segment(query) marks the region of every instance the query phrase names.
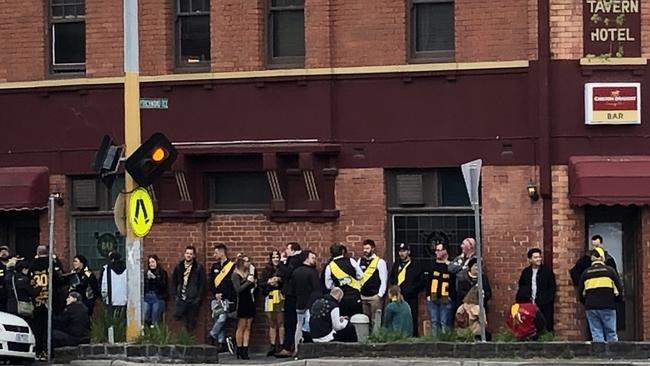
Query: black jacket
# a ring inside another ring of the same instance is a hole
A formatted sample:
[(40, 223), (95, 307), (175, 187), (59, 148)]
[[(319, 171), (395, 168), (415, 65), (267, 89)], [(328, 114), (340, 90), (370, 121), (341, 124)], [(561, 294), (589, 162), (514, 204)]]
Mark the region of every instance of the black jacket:
[(154, 280), (148, 277), (149, 268), (144, 274), (145, 283), (144, 286), (144, 293), (154, 292), (159, 299), (166, 299), (168, 296), (168, 277), (167, 273), (163, 268), (157, 267), (155, 271), (152, 271), (155, 276)]
[[(400, 286), (401, 293), (404, 298), (416, 298), (424, 286), (425, 282), (423, 271), (417, 262), (411, 259), (411, 264), (406, 269), (406, 274), (404, 282)], [(397, 285), (398, 276), (399, 272), (402, 268), (402, 263), (399, 259), (393, 265), (389, 278), (389, 284), (393, 285)]]
[(280, 263), (279, 268), (282, 275), (283, 282), (282, 291), (285, 297), (295, 297), (292, 286), (291, 281), (292, 274), (295, 269), (302, 265), (303, 259), (302, 252), (292, 256), (287, 259), (286, 263)]
[[(584, 271), (591, 266), (591, 256), (587, 254), (582, 256), (570, 270), (570, 275), (573, 283), (575, 287), (579, 287), (581, 284), (580, 278)], [(613, 269), (617, 274), (617, 268), (615, 260), (605, 250), (605, 257), (606, 259), (605, 264)]]
[[(17, 301), (33, 302), (33, 299), (38, 290), (31, 285), (31, 280), (29, 276), (22, 273), (11, 270), (8, 270), (4, 277), (5, 283), (5, 287), (7, 290), (8, 295), (7, 302), (7, 312), (18, 315), (17, 308)], [(15, 284), (15, 294), (14, 291), (14, 282)]]
[(305, 309), (309, 308), (309, 300), (314, 293), (322, 294), (321, 287), (318, 275), (318, 271), (314, 268), (303, 264), (294, 270), (291, 278), (292, 288), (292, 292), (296, 297), (296, 309)]
[[(34, 295), (35, 306), (39, 307), (40, 306), (44, 307), (47, 305), (48, 297), (48, 281), (52, 277), (48, 275), (49, 265), (48, 256), (42, 256), (34, 259), (31, 264), (30, 269), (32, 284), (37, 290), (35, 297)], [(54, 279), (53, 284), (55, 289), (60, 287), (63, 281), (57, 268), (60, 268), (60, 264), (56, 259), (53, 264), (54, 272)]]
[[(555, 275), (550, 268), (542, 264), (538, 270), (536, 280), (537, 286), (537, 290), (535, 302), (538, 306), (546, 305), (554, 302), (556, 287)], [(518, 283), (519, 287), (526, 286), (531, 288), (532, 280), (532, 275), (533, 271), (531, 265), (522, 270)]]
[(209, 280), (209, 286), (211, 291), (213, 295), (220, 293), (222, 294), (222, 299), (234, 303), (237, 301), (237, 295), (233, 286), (232, 277), (235, 267), (233, 262), (233, 264), (228, 272), (220, 283), (219, 286), (215, 286), (215, 281), (216, 277), (220, 274), (223, 267), (229, 263), (232, 263), (232, 261), (228, 260), (222, 265), (220, 261), (215, 263), (211, 266)]
[(184, 260), (181, 260), (173, 272), (173, 287), (174, 285), (176, 300), (180, 299), (190, 303), (199, 303), (205, 287), (205, 281), (206, 275), (203, 266), (198, 261), (194, 260), (193, 265), (190, 271), (187, 287), (185, 293), (185, 298), (183, 298), (182, 287), (183, 289), (183, 276), (185, 269), (184, 264)]
[(265, 297), (273, 290), (282, 289), (282, 280), (275, 286), (269, 284), (268, 281), (270, 278), (277, 277), (282, 277), (281, 272), (278, 266), (267, 265), (261, 273), (259, 280), (259, 286), (261, 289), (263, 297)]
[[(456, 296), (457, 294), (456, 303), (457, 305), (462, 304), (465, 297), (471, 288), (477, 285), (478, 281), (478, 276), (477, 278), (473, 278), (466, 273), (458, 282), (458, 287), (456, 290)], [(487, 305), (491, 297), (491, 289), (488, 277), (485, 272), (482, 275), (483, 282), (484, 302), (485, 309), (487, 309)]]
[(90, 341), (90, 331), (91, 323), (87, 307), (81, 302), (77, 301), (67, 306), (66, 307), (61, 315), (54, 318), (53, 324), (53, 328), (68, 334), (78, 339), (82, 343)]
[(621, 301), (623, 296), (623, 288), (619, 276), (613, 268), (608, 266), (601, 262), (596, 262), (584, 271), (580, 280), (579, 293), (580, 299), (585, 305), (585, 310), (596, 309), (616, 309), (616, 303)]
[(99, 298), (101, 298), (101, 292), (99, 287), (99, 283), (96, 277), (89, 267), (85, 267), (76, 273), (78, 280), (79, 278), (79, 283), (75, 285), (71, 285), (69, 290), (77, 292), (82, 296), (84, 301), (94, 301)]

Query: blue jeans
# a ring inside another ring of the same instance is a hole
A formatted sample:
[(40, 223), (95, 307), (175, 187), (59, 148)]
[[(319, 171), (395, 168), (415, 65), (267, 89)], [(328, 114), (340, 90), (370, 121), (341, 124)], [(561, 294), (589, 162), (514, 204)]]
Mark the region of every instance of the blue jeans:
[(147, 292), (144, 297), (144, 318), (145, 324), (150, 325), (156, 325), (161, 323), (162, 318), (162, 314), (164, 310), (165, 304), (165, 300), (161, 299), (153, 292)]
[(616, 329), (616, 311), (613, 309), (593, 309), (589, 310), (586, 310), (586, 314), (592, 336), (593, 342), (617, 342), (618, 340)]
[(226, 335), (225, 330), (226, 332), (226, 324), (228, 319), (236, 319), (236, 313), (235, 311), (228, 313), (228, 311), (234, 306), (229, 304), (228, 308), (225, 313), (220, 314), (215, 320), (212, 328), (209, 333), (210, 337), (216, 340), (219, 344), (225, 343)]
[(427, 306), (431, 323), (431, 331), (433, 335), (437, 334), (439, 330), (449, 330), (452, 326), (452, 318), (453, 304), (449, 299), (446, 304), (441, 302), (438, 298), (427, 302)]

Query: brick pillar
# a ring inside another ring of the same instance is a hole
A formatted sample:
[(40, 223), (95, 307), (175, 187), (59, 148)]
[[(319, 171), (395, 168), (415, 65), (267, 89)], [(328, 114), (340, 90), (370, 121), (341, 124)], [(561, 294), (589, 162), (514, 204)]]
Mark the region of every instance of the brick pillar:
[(550, 0), (550, 27), (551, 57), (554, 59), (580, 59), (583, 55), (583, 40), (582, 25), (583, 19), (582, 4), (582, 0)]
[[(63, 206), (55, 206), (54, 244), (53, 248), (56, 255), (62, 262), (65, 268), (69, 268), (68, 265), (70, 261), (71, 253), (70, 241), (71, 243), (70, 232), (71, 224), (69, 214), (71, 203), (71, 197), (69, 197), (66, 177), (63, 175), (50, 175), (50, 183), (49, 192), (52, 193), (58, 192), (63, 194), (64, 202)], [(39, 219), (39, 226), (40, 230), (39, 237), (40, 244), (49, 244), (49, 211), (46, 209), (41, 212)]]
[(264, 0), (212, 0), (211, 5), (211, 45), (212, 67), (213, 71), (237, 71), (260, 70), (264, 68), (265, 4)]
[(3, 56), (3, 64), (0, 68), (0, 80), (13, 81), (38, 80), (43, 79), (46, 71), (47, 54), (46, 49), (46, 40), (50, 32), (46, 28), (47, 15), (45, 2), (38, 0), (27, 0), (25, 1), (3, 1), (0, 6), (0, 12), (2, 19), (0, 27), (0, 52)]
[[(86, 16), (85, 20), (86, 28), (86, 76), (93, 77), (123, 76), (123, 5), (121, 1), (114, 2), (96, 1), (86, 1)], [(146, 19), (147, 15), (146, 13), (140, 17)]]
[(537, 166), (485, 166), (482, 170), (482, 234), (485, 263), (484, 269), (489, 279), (492, 291), (492, 298), (489, 304), (488, 322), (490, 330), (495, 333), (505, 326), (505, 315), (513, 302), (518, 287), (517, 282), (521, 272), (528, 264), (526, 255), (529, 248), (543, 248), (542, 201), (532, 202), (527, 193), (528, 180), (539, 181)]
[[(174, 48), (176, 44), (174, 37), (175, 32), (174, 11), (174, 1), (158, 0), (139, 0), (139, 38), (140, 60), (140, 73), (143, 75), (162, 75), (172, 73), (174, 68), (175, 58)], [(122, 8), (120, 3), (119, 8)]]
[(557, 293), (555, 303), (555, 330), (557, 335), (563, 339), (570, 340), (584, 340), (584, 335), (586, 328), (584, 309), (577, 299), (577, 295), (569, 274), (569, 270), (584, 253), (585, 234), (584, 230), (585, 226), (584, 209), (569, 206), (568, 187), (568, 166), (552, 166), (553, 241), (554, 253), (554, 269), (557, 285)]
[(331, 53), (331, 38), (332, 12), (334, 6), (330, 0), (305, 0), (305, 54), (305, 68), (324, 68), (332, 66)]

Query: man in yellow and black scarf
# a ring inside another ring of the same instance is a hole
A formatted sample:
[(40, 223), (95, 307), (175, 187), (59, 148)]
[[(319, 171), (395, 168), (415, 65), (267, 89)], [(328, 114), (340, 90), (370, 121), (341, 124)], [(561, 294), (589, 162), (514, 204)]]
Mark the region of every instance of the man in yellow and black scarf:
[(175, 268), (173, 275), (173, 285), (176, 291), (176, 301), (173, 315), (176, 320), (184, 320), (186, 329), (192, 333), (196, 327), (200, 304), (205, 285), (205, 272), (203, 267), (196, 259), (196, 249), (192, 246), (187, 246), (184, 253), (184, 257)]

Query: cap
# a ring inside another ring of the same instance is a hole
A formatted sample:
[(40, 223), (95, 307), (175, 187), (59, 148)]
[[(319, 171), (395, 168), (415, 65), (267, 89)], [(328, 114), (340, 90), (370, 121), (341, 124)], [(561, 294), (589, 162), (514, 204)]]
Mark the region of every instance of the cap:
[(403, 251), (401, 250), (407, 251), (405, 250), (410, 250), (410, 246), (408, 244), (404, 243), (400, 243), (398, 246), (398, 251)]
[(70, 292), (68, 296), (71, 297), (75, 298), (77, 301), (81, 301), (82, 299), (82, 297), (80, 293), (73, 291), (71, 292)]

